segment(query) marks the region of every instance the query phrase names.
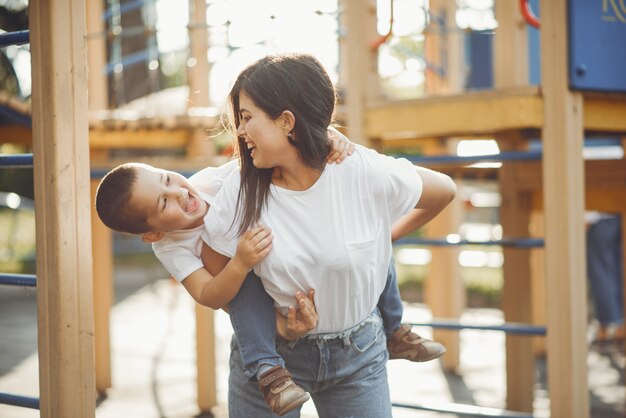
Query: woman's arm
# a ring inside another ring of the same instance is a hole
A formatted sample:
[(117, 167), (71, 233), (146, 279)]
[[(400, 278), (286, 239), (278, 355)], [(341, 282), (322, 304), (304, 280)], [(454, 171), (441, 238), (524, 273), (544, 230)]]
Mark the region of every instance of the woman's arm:
[(454, 198), (456, 194), (456, 186), (450, 177), (444, 174), (415, 165), (415, 169), (422, 180), (422, 194), (415, 208), (405, 215), (396, 221), (392, 227), (392, 242), (420, 228), (431, 220), (445, 208)]

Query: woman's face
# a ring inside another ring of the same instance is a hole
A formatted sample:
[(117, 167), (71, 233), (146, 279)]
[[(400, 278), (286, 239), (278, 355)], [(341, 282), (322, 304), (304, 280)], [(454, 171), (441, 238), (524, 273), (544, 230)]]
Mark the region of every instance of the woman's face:
[(271, 119), (268, 114), (256, 106), (252, 100), (246, 93), (242, 91), (239, 96), (240, 114), (240, 123), (237, 130), (237, 135), (245, 140), (247, 148), (250, 153), (254, 166), (258, 168), (272, 168), (280, 165), (280, 162), (284, 161), (285, 152), (289, 149), (293, 148), (290, 144), (286, 136), (287, 132), (282, 125), (283, 121), (280, 117), (275, 120)]

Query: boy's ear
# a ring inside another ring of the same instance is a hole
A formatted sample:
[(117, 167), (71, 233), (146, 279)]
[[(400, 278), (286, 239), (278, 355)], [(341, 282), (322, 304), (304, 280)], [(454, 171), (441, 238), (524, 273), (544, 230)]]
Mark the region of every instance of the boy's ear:
[(141, 237), (142, 241), (148, 243), (152, 243), (156, 242), (160, 240), (164, 237), (165, 233), (161, 231), (152, 231), (142, 234)]

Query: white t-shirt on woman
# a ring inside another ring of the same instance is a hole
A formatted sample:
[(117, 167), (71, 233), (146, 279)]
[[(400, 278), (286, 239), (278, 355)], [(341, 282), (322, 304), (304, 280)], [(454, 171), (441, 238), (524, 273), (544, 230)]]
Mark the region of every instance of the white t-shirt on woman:
[[(261, 278), (266, 290), (280, 309), (295, 305), (294, 295), (297, 290), (306, 291), (313, 287), (316, 292), (315, 302), (319, 317), (318, 326), (310, 333), (329, 333), (343, 331), (359, 323), (371, 314), (385, 285), (392, 247), (391, 240), (391, 226), (400, 217), (416, 206), (422, 191), (422, 181), (409, 160), (385, 156), (358, 145), (354, 153), (340, 164), (326, 165), (319, 179), (306, 191), (293, 191), (272, 185), (268, 203), (258, 223), (272, 228), (274, 237), (273, 248), (269, 255), (253, 269)], [(241, 174), (236, 170), (225, 181), (206, 217), (206, 234), (202, 237), (213, 249), (231, 258), (235, 254), (237, 242), (236, 233), (238, 224), (231, 226), (235, 212)]]

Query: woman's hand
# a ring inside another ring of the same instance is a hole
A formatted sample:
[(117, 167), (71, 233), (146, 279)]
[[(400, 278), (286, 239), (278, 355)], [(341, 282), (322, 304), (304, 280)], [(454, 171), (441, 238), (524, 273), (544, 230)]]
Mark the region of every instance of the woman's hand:
[(289, 307), (286, 319), (280, 312), (276, 311), (276, 322), (278, 335), (289, 341), (294, 340), (305, 335), (311, 330), (317, 326), (318, 318), (314, 302), (314, 290), (310, 289), (306, 297), (302, 292), (298, 291), (295, 295), (298, 307)]
[(331, 145), (331, 150), (327, 159), (327, 161), (329, 164), (334, 162), (339, 163), (343, 161), (346, 157), (351, 155), (355, 149), (355, 144), (333, 127), (329, 127), (327, 132)]

